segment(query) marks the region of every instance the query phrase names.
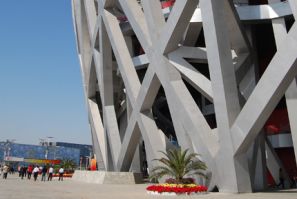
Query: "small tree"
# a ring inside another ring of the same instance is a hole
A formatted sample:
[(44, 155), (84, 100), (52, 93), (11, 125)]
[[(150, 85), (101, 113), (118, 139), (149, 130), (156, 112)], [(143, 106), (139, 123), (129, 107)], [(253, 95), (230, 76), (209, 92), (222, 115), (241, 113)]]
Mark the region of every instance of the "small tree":
[(71, 159), (66, 159), (62, 161), (61, 166), (64, 167), (65, 170), (68, 171), (73, 171), (76, 167), (76, 166), (75, 162)]
[(151, 179), (159, 179), (163, 177), (164, 176), (170, 176), (174, 178), (177, 184), (183, 183), (183, 180), (186, 175), (198, 175), (204, 177), (205, 177), (205, 175), (202, 171), (206, 170), (207, 168), (206, 164), (197, 158), (198, 154), (196, 153), (188, 153), (188, 149), (183, 151), (180, 149), (175, 149), (173, 150), (169, 150), (168, 153), (162, 152), (165, 156), (165, 157), (158, 159), (153, 159), (157, 161), (158, 161), (162, 164), (159, 166), (154, 167), (150, 176)]

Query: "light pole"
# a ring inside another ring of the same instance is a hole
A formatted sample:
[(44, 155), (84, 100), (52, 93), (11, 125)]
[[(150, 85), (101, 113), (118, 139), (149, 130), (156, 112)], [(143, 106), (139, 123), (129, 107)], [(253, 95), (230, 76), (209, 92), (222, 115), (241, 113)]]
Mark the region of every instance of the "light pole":
[(88, 168), (89, 156), (85, 156), (86, 160), (86, 170), (88, 170)]
[(83, 157), (81, 155), (80, 157), (80, 170), (82, 170), (82, 161)]
[(47, 148), (48, 150), (52, 148), (50, 147), (53, 147), (54, 152), (53, 150), (54, 154), (52, 155), (54, 155), (53, 159), (55, 159), (56, 153), (55, 145), (53, 145), (52, 139), (55, 138), (51, 136), (47, 136)]
[[(45, 158), (47, 161), (48, 157), (48, 149), (46, 147), (45, 153)], [(47, 147), (49, 146), (45, 146)]]
[(43, 138), (39, 138), (41, 146), (45, 146), (46, 147), (44, 156), (45, 158), (46, 159), (47, 159), (48, 153), (47, 145), (45, 139)]
[(11, 147), (9, 145), (8, 150), (7, 156), (9, 159), (10, 155)]
[[(45, 146), (46, 147), (45, 152), (45, 158), (47, 161), (48, 157), (49, 150), (50, 148), (49, 149), (50, 146), (50, 142), (51, 144), (50, 140), (54, 137), (48, 136), (44, 139), (45, 138), (40, 138), (40, 139), (42, 146)], [(55, 154), (54, 155), (55, 157)]]
[[(0, 146), (2, 150), (3, 148), (3, 162), (5, 158), (5, 146), (4, 148), (5, 144), (5, 143), (1, 141), (0, 142)], [(1, 163), (2, 165), (2, 161), (0, 161)]]
[(7, 139), (5, 145), (5, 150), (4, 159), (6, 160), (10, 157), (11, 145), (11, 144), (17, 140), (13, 139)]

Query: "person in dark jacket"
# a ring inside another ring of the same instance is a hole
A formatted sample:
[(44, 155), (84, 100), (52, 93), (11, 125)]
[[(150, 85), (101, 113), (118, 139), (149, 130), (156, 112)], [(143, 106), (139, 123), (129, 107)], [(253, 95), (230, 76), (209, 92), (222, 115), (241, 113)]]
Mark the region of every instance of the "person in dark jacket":
[(21, 169), (20, 173), (21, 171), (21, 179), (23, 179), (25, 175), (26, 171), (26, 167), (22, 166)]
[(276, 185), (279, 187), (281, 186), (284, 190), (285, 186), (284, 182), (285, 180), (284, 173), (282, 169), (283, 168), (279, 168), (279, 184)]
[(41, 181), (46, 181), (47, 168), (45, 165), (42, 169), (42, 177)]

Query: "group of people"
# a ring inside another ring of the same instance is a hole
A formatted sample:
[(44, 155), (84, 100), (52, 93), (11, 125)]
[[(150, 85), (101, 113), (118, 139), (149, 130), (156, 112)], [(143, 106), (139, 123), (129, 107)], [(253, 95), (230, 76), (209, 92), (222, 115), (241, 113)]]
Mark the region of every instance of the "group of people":
[[(46, 181), (46, 177), (47, 177), (47, 181), (52, 181), (53, 176), (54, 172), (54, 168), (52, 166), (46, 167), (48, 166), (42, 166), (34, 165), (31, 165), (27, 166), (19, 166), (18, 169), (19, 176), (22, 180), (23, 179), (27, 177), (28, 180), (30, 180), (33, 173), (34, 182), (35, 181), (37, 181), (39, 173), (40, 175), (41, 173), (41, 181)], [(3, 172), (3, 179), (7, 179), (7, 176), (9, 172), (13, 169), (6, 165), (1, 166), (0, 164), (0, 176), (1, 176)], [(59, 175), (59, 181), (63, 181), (64, 169), (63, 167), (60, 167), (58, 171)]]
[[(19, 171), (19, 175), (22, 179), (27, 176), (27, 177), (30, 181), (32, 173), (33, 175), (34, 181), (36, 181), (38, 177), (39, 174), (41, 174), (41, 181), (46, 181), (46, 175), (47, 177), (47, 181), (51, 181), (54, 173), (54, 168), (51, 166), (48, 167), (46, 166), (30, 165), (27, 167), (20, 166), (18, 169)], [(63, 181), (64, 169), (65, 168), (61, 167), (58, 172), (59, 174), (59, 180)]]
[(49, 181), (51, 181), (53, 176), (54, 170), (52, 166), (51, 167), (50, 165), (48, 169), (45, 165), (44, 167), (36, 165), (29, 165), (28, 167), (24, 166), (18, 166), (19, 178), (20, 176), (22, 180), (25, 177), (30, 180), (33, 173), (34, 182), (35, 181), (37, 180), (39, 173), (42, 176), (41, 181), (46, 181), (46, 175), (48, 176), (47, 179)]

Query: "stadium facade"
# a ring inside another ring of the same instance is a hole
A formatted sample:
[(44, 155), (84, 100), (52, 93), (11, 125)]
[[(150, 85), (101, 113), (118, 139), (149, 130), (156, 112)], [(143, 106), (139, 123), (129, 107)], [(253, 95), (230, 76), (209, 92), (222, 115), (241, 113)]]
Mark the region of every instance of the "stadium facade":
[(72, 0), (74, 25), (87, 107), (88, 109), (94, 149), (99, 169), (109, 171), (128, 171), (141, 172), (149, 171), (156, 163), (152, 160), (161, 156), (161, 151), (179, 146), (184, 149), (199, 153), (208, 166), (209, 188), (217, 186), (220, 192), (249, 192), (265, 189), (273, 182), (278, 183), (279, 168), (284, 168), (287, 183), (296, 173), (296, 163), (295, 156), (297, 147), (297, 88), (296, 84), (297, 64), (297, 26), (293, 19), (297, 16), (297, 1), (263, 0), (181, 0), (171, 1), (149, 0)]

